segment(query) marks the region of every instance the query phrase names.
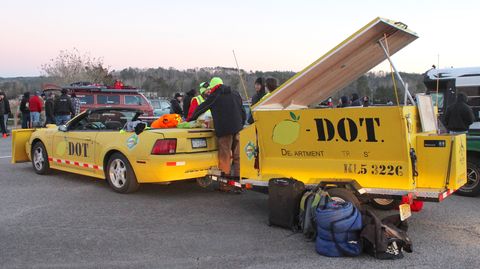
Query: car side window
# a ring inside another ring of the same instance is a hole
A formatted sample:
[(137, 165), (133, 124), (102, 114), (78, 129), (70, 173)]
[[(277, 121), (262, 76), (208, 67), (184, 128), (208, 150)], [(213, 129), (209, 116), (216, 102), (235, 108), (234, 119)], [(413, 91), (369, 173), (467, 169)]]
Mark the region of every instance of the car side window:
[(143, 101), (139, 96), (131, 95), (126, 95), (125, 98), (125, 104), (128, 105), (141, 105), (143, 104), (142, 100)]
[(116, 105), (120, 104), (120, 95), (98, 95), (97, 98), (97, 104), (106, 105)]

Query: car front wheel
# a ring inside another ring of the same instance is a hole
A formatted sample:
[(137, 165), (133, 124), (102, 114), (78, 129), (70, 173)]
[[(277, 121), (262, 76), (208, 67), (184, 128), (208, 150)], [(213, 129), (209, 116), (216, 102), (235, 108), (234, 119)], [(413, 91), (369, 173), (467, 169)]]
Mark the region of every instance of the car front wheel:
[(480, 170), (479, 161), (477, 158), (473, 158), (469, 157), (467, 161), (467, 183), (455, 192), (460, 195), (472, 197), (477, 196), (480, 194)]
[(51, 171), (48, 160), (48, 155), (44, 145), (42, 142), (37, 142), (33, 145), (31, 153), (32, 164), (34, 169), (37, 174), (41, 174), (41, 175), (49, 173)]
[(107, 165), (106, 174), (107, 181), (114, 191), (121, 193), (129, 193), (133, 192), (137, 190), (139, 186), (134, 171), (127, 158), (123, 155), (119, 153), (114, 153), (110, 158)]

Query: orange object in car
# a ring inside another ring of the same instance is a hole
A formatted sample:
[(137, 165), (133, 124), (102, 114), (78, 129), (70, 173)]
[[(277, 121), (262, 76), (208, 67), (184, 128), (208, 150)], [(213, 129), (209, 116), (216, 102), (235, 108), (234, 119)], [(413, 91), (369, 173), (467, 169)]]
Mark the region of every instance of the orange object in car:
[(151, 128), (173, 128), (177, 127), (178, 124), (182, 122), (182, 119), (180, 115), (176, 114), (165, 114), (153, 122), (152, 121)]

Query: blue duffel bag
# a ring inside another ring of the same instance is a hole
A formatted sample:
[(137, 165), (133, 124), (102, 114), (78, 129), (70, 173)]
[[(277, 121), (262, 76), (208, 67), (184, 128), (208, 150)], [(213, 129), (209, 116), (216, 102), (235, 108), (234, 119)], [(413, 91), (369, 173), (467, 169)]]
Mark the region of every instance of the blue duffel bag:
[(339, 202), (330, 200), (322, 207), (318, 207), (316, 210), (316, 214), (315, 218), (317, 227), (316, 250), (319, 254), (330, 257), (353, 256), (357, 256), (361, 254), (362, 250), (360, 239), (360, 232), (362, 228), (362, 217), (358, 209), (349, 202)]

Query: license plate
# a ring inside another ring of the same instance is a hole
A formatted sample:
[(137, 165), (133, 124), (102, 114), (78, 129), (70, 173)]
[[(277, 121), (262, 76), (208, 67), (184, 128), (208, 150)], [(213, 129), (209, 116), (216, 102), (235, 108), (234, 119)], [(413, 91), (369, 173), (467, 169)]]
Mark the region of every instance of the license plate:
[(403, 204), (399, 206), (400, 217), (401, 221), (403, 221), (411, 216), (411, 209), (409, 204)]
[(207, 142), (205, 138), (196, 138), (191, 140), (192, 146), (193, 149), (204, 148), (208, 147), (207, 146)]

